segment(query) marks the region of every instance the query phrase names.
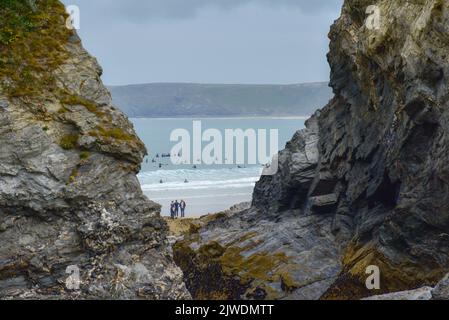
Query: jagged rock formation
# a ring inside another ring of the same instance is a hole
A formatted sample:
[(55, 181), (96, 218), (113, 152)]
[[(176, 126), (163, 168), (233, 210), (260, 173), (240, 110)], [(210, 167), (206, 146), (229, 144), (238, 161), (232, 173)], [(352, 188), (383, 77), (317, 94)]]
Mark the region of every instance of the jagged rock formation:
[(85, 51), (75, 33), (66, 28), (64, 6), (58, 1), (44, 0), (40, 1), (1, 1), (0, 6), (0, 226), (0, 298), (118, 298), (178, 299), (190, 297), (182, 281), (182, 273), (174, 263), (167, 247), (166, 233), (168, 228), (159, 215), (160, 206), (150, 201), (142, 194), (136, 175), (146, 151), (126, 117), (111, 104), (111, 97), (100, 80), (101, 70), (96, 60)]
[[(174, 254), (190, 256), (193, 263), (181, 266), (186, 273), (187, 285), (194, 296), (209, 297), (224, 287), (228, 291), (227, 297), (260, 298), (316, 298), (329, 299), (360, 298), (382, 293), (406, 290), (435, 285), (449, 270), (449, 185), (448, 132), (449, 24), (449, 3), (443, 0), (401, 1), (379, 0), (346, 0), (339, 20), (335, 22), (330, 32), (331, 44), (328, 58), (332, 69), (331, 82), (335, 95), (328, 105), (310, 120), (308, 128), (298, 133), (280, 154), (280, 168), (276, 175), (263, 177), (256, 187), (252, 208), (239, 214), (221, 218), (205, 226), (179, 244)], [(366, 268), (371, 265), (379, 266), (381, 273), (381, 290), (374, 292), (366, 288)], [(366, 26), (366, 9), (374, 4), (380, 14), (379, 25)], [(205, 285), (200, 273), (206, 270), (215, 277)], [(216, 263), (211, 267), (201, 262), (210, 255)], [(272, 262), (263, 266), (262, 260)]]

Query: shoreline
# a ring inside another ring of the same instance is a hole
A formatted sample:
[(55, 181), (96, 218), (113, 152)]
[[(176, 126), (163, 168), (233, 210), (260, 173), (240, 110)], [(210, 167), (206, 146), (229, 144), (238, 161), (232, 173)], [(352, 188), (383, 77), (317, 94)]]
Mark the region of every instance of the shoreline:
[(234, 116), (191, 116), (169, 117), (146, 117), (142, 116), (136, 117), (129, 117), (132, 121), (133, 119), (138, 120), (146, 119), (157, 120), (203, 120), (201, 119), (210, 120), (230, 120), (235, 119), (250, 120), (255, 119), (253, 120), (261, 119), (292, 120), (308, 120), (312, 115), (308, 116)]

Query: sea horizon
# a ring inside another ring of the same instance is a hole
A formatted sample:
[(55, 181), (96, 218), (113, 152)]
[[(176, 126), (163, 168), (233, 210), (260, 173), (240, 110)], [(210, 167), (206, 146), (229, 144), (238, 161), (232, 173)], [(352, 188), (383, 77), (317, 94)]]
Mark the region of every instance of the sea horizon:
[(217, 119), (221, 120), (240, 119), (261, 119), (296, 120), (308, 120), (312, 115), (306, 116), (196, 116), (164, 117), (150, 116), (152, 117), (138, 116), (129, 117), (130, 120), (137, 119), (171, 120), (203, 120), (201, 119), (210, 120)]
[(170, 143), (170, 133), (175, 129), (181, 128), (190, 131), (194, 120), (202, 121), (203, 129), (215, 128), (221, 131), (228, 129), (277, 129), (279, 133), (279, 149), (283, 149), (285, 145), (292, 137), (296, 131), (303, 128), (306, 117), (226, 117), (142, 118), (132, 118), (132, 121), (138, 134), (149, 150), (149, 154), (142, 163), (142, 169), (138, 176), (144, 194), (153, 201), (162, 205), (161, 213), (164, 217), (170, 215), (170, 201), (183, 200), (187, 201), (187, 217), (197, 217), (226, 210), (238, 203), (251, 201), (255, 184), (260, 178), (263, 168), (261, 164), (253, 165), (248, 164), (242, 165), (222, 165), (218, 164), (210, 165), (195, 165), (191, 164), (181, 165), (175, 165), (171, 163), (170, 158), (162, 158), (161, 155), (169, 153), (174, 143)]

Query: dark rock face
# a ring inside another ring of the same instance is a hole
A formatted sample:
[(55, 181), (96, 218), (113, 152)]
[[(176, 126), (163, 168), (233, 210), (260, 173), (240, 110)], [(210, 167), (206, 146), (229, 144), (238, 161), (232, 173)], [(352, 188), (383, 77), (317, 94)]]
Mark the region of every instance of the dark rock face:
[(308, 195), (309, 190), (313, 182), (316, 169), (319, 161), (318, 154), (318, 146), (319, 132), (317, 119), (319, 112), (306, 122), (306, 129), (297, 132), (291, 141), (287, 145), (285, 150), (281, 151), (278, 157), (279, 166), (277, 175), (269, 175), (263, 176), (254, 192), (253, 199), (253, 207), (265, 212), (266, 214), (275, 213), (292, 209), (298, 209), (304, 202)]
[[(386, 291), (408, 289), (425, 284), (433, 284), (445, 274), (449, 265), (448, 233), (449, 229), (447, 170), (447, 132), (448, 57), (449, 39), (447, 35), (448, 3), (444, 1), (423, 1), (418, 4), (376, 1), (381, 15), (379, 30), (370, 30), (364, 26), (365, 1), (346, 1), (341, 18), (333, 26), (330, 34), (331, 44), (329, 59), (332, 71), (331, 82), (336, 96), (322, 111), (319, 117), (319, 161), (308, 196), (301, 204), (305, 213), (320, 214), (320, 210), (314, 210), (314, 196), (327, 197), (336, 201), (325, 208), (333, 215), (333, 231), (344, 249), (343, 271), (338, 280), (328, 293), (328, 297), (345, 297), (347, 293), (354, 296), (368, 294), (364, 290), (365, 267), (378, 264), (382, 273), (382, 289)], [(267, 188), (262, 181), (256, 189)], [(289, 185), (283, 184), (281, 188), (289, 189)]]
[[(222, 228), (233, 228), (237, 221), (245, 221), (244, 229), (259, 228), (261, 221), (270, 221), (272, 225), (257, 235), (264, 238), (251, 253), (256, 254), (266, 249), (261, 243), (277, 244), (269, 252), (285, 252), (299, 268), (290, 268), (289, 275), (297, 280), (304, 275), (312, 278), (320, 272), (307, 268), (335, 261), (333, 271), (327, 274), (332, 281), (322, 284), (313, 291), (301, 296), (296, 290), (277, 289), (277, 297), (328, 298), (359, 298), (385, 292), (400, 291), (435, 285), (449, 270), (449, 185), (448, 132), (449, 28), (449, 3), (443, 0), (403, 1), (384, 1), (346, 0), (339, 20), (335, 22), (330, 33), (331, 44), (328, 58), (332, 69), (331, 82), (335, 95), (328, 105), (309, 121), (308, 128), (298, 133), (279, 156), (279, 171), (275, 176), (262, 178), (256, 186), (252, 208), (218, 226), (209, 226), (200, 231), (200, 242), (204, 244), (214, 234), (225, 233)], [(372, 265), (378, 266), (381, 273), (381, 289), (374, 292), (366, 288), (366, 268)], [(309, 221), (291, 230), (291, 236), (295, 241), (284, 247), (277, 233), (287, 224), (289, 229), (295, 221)], [(367, 8), (376, 4), (380, 17), (379, 24), (375, 29), (365, 26)], [(298, 256), (306, 243), (314, 243), (314, 253), (327, 246), (327, 253), (306, 258)], [(258, 280), (274, 288), (277, 283)], [(323, 236), (328, 238), (332, 243), (320, 241)], [(238, 278), (239, 272), (229, 272)], [(295, 288), (301, 288), (297, 281)]]
[[(64, 7), (57, 1), (41, 1), (33, 9), (26, 4), (11, 2), (1, 6), (2, 24), (11, 15), (20, 15), (25, 20), (36, 15), (32, 21), (39, 21), (36, 27), (14, 42), (0, 45), (0, 52), (11, 59), (22, 59), (19, 65), (26, 66), (33, 83), (21, 82), (21, 68), (10, 66), (2, 60), (0, 69), (0, 298), (126, 298), (173, 299), (190, 297), (182, 280), (182, 273), (174, 263), (170, 254), (166, 237), (167, 227), (159, 215), (160, 206), (148, 200), (142, 193), (136, 174), (146, 150), (134, 132), (132, 125), (124, 115), (111, 105), (111, 96), (100, 81), (101, 69), (96, 61), (83, 48), (77, 36), (65, 29)], [(61, 60), (51, 62), (56, 68), (33, 68), (31, 63), (41, 53), (36, 49), (24, 54), (28, 45), (37, 48), (48, 45), (44, 32), (47, 27), (51, 27), (56, 42), (52, 57), (60, 55)], [(20, 32), (20, 25), (14, 30)]]
[(297, 210), (284, 211), (282, 216), (275, 218), (262, 215), (253, 208), (242, 212), (227, 212), (208, 217), (204, 225), (192, 231), (173, 246), (175, 260), (184, 272), (184, 280), (194, 299), (318, 299), (336, 279), (341, 267), (338, 248), (334, 237), (331, 232), (331, 216), (308, 215), (300, 216)]

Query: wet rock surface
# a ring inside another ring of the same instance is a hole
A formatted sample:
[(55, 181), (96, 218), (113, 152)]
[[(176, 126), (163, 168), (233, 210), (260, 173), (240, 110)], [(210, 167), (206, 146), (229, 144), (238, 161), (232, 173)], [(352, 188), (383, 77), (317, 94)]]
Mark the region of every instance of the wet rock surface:
[(414, 301), (419, 300), (431, 300), (432, 298), (432, 288), (430, 287), (424, 287), (419, 289), (400, 292), (381, 295), (366, 298), (363, 300), (375, 300), (380, 301), (384, 300), (388, 301), (395, 300), (410, 300)]
[[(65, 35), (64, 7), (57, 1), (42, 1), (34, 9), (12, 2), (1, 9), (6, 18), (12, 13), (27, 16), (36, 15), (35, 19), (40, 19), (40, 9), (48, 15), (47, 22), (54, 32), (55, 46), (52, 57), (59, 53), (63, 59), (52, 69), (30, 69), (29, 76), (35, 78), (33, 86), (40, 89), (38, 93), (30, 92), (29, 84), (14, 80), (21, 77), (13, 72), (22, 72), (18, 66), (16, 70), (8, 69), (8, 64), (0, 63), (0, 202), (0, 298), (152, 299), (177, 299), (190, 297), (182, 280), (182, 272), (174, 263), (168, 247), (166, 225), (159, 215), (160, 206), (148, 200), (142, 193), (136, 175), (146, 151), (127, 118), (111, 104), (111, 98), (100, 79), (101, 69), (96, 60), (84, 50), (78, 37), (72, 33), (67, 40), (55, 38), (59, 34)], [(2, 54), (18, 56), (15, 50), (24, 45), (32, 45), (39, 48), (49, 43), (38, 43), (43, 36), (33, 34), (46, 31), (40, 25), (25, 38), (0, 47)], [(23, 57), (22, 66), (30, 65), (39, 53), (36, 49)]]
[(292, 210), (275, 220), (265, 218), (252, 208), (242, 212), (232, 213), (222, 213), (207, 217), (205, 222), (193, 228), (173, 246), (175, 260), (184, 272), (184, 280), (193, 297), (197, 299), (318, 299), (336, 278), (341, 267), (337, 248), (330, 227), (332, 218), (312, 215), (301, 217), (300, 212)]
[(449, 274), (447, 274), (434, 288), (430, 287), (424, 287), (412, 290), (405, 291), (399, 292), (395, 292), (387, 294), (374, 296), (363, 299), (366, 300), (449, 300)]
[[(330, 33), (331, 44), (328, 58), (331, 68), (331, 85), (336, 96), (309, 121), (307, 129), (299, 132), (279, 155), (279, 172), (273, 176), (264, 176), (256, 186), (252, 208), (231, 216), (224, 216), (208, 224), (178, 244), (174, 255), (189, 257), (188, 265), (180, 264), (185, 274), (186, 283), (194, 297), (210, 297), (226, 287), (226, 297), (253, 298), (356, 299), (373, 296), (373, 291), (366, 289), (366, 268), (371, 265), (378, 266), (381, 272), (381, 290), (378, 294), (401, 291), (436, 285), (449, 269), (449, 175), (448, 142), (449, 2), (441, 0), (403, 1), (374, 0), (345, 0), (341, 16), (333, 26)], [(374, 29), (366, 26), (366, 8), (374, 4), (380, 14), (379, 24)], [(269, 258), (276, 262), (254, 272), (252, 263), (263, 255), (282, 255), (283, 259)], [(207, 257), (212, 257), (216, 263), (212, 265), (205, 263)], [(204, 280), (205, 271), (215, 276)]]

